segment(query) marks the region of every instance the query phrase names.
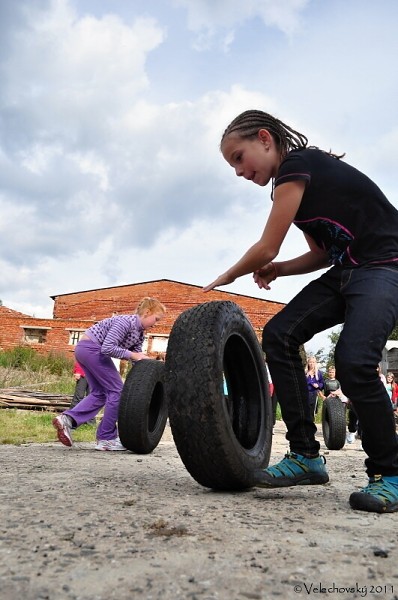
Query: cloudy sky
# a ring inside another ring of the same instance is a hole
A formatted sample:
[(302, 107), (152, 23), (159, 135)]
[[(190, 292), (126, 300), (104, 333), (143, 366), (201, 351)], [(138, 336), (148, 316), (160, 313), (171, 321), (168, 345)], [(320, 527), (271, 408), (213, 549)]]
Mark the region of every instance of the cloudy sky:
[[(0, 201), (1, 209), (0, 298), (5, 306), (39, 317), (52, 316), (52, 295), (164, 278), (203, 286), (235, 262), (260, 235), (271, 206), (269, 187), (261, 188), (238, 178), (223, 160), (218, 148), (221, 134), (230, 120), (243, 110), (257, 108), (268, 111), (307, 135), (312, 144), (346, 154), (346, 160), (372, 177), (398, 208), (398, 116), (397, 112), (398, 2), (392, 0), (147, 0), (0, 0)], [(259, 292), (248, 275), (223, 290), (287, 302), (309, 279), (307, 275), (275, 281), (270, 292)], [(306, 250), (303, 236), (292, 228), (279, 257), (284, 260)]]

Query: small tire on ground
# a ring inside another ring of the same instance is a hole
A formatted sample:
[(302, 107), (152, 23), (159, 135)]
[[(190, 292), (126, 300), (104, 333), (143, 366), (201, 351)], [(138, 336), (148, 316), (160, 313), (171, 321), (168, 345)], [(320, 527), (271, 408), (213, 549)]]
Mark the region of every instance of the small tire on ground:
[[(170, 424), (176, 447), (187, 470), (198, 483), (206, 487), (218, 490), (242, 490), (254, 485), (254, 471), (268, 466), (271, 449), (273, 417), (267, 374), (262, 350), (250, 322), (238, 305), (229, 301), (214, 301), (202, 304), (187, 310), (178, 317), (172, 329), (168, 344), (165, 367), (165, 386), (168, 399)], [(224, 376), (227, 390), (223, 390)]]
[(141, 454), (147, 454), (151, 452), (157, 447), (163, 435), (167, 419), (167, 405), (164, 387), (164, 362), (150, 359), (144, 359), (139, 361), (132, 367), (127, 376), (123, 388), (119, 407), (118, 426), (120, 440), (124, 447), (133, 452)]
[(340, 450), (345, 445), (346, 437), (346, 408), (344, 403), (339, 398), (330, 396), (324, 400), (322, 408), (322, 429), (324, 441), (327, 448), (331, 450)]

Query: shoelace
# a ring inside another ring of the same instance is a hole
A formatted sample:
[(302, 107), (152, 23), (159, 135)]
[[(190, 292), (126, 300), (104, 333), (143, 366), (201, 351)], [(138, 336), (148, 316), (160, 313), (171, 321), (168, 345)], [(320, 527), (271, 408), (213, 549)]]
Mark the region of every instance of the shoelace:
[(302, 473), (307, 473), (309, 470), (307, 466), (297, 460), (296, 456), (292, 453), (287, 453), (281, 462), (267, 469), (267, 472), (276, 477), (281, 476), (287, 476), (296, 475)]
[[(298, 459), (297, 454), (290, 452), (285, 455), (281, 462), (273, 466), (267, 468), (266, 470), (271, 476), (276, 477), (282, 476), (284, 477), (295, 476), (310, 472), (310, 466), (302, 462)], [(323, 464), (326, 464), (326, 460), (323, 455), (318, 458), (322, 458)]]

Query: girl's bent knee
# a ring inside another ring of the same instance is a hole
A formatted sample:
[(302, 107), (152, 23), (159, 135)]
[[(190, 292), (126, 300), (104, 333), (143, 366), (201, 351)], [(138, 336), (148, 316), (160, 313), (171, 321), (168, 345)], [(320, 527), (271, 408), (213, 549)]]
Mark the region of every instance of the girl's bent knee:
[(281, 347), (284, 343), (283, 338), (286, 335), (285, 332), (279, 331), (277, 327), (275, 327), (272, 320), (264, 326), (262, 337), (262, 347), (267, 357), (271, 356), (277, 348)]
[(363, 393), (364, 389), (378, 381), (377, 373), (375, 367), (374, 369), (356, 361), (346, 361), (342, 362), (336, 359), (336, 376), (339, 381), (344, 394), (348, 396), (356, 396), (359, 391)]

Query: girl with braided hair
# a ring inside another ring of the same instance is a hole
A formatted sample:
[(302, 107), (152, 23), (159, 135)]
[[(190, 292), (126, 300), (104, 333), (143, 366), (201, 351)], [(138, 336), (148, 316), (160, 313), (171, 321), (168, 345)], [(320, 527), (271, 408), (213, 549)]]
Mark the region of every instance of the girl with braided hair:
[[(238, 277), (251, 273), (260, 289), (269, 290), (271, 282), (280, 277), (302, 274), (328, 268), (320, 277), (313, 280), (275, 316), (264, 327), (262, 344), (287, 430), (290, 451), (281, 462), (256, 473), (256, 485), (267, 488), (328, 483), (329, 478), (323, 457), (319, 455), (320, 444), (315, 438), (316, 428), (309, 408), (307, 383), (298, 348), (319, 332), (344, 323), (335, 351), (336, 372), (342, 387), (351, 401), (361, 423), (363, 447), (368, 456), (365, 462), (369, 482), (364, 488), (351, 494), (349, 503), (353, 509), (382, 513), (398, 511), (398, 445), (392, 408), (387, 392), (376, 371), (387, 339), (398, 319), (398, 212), (375, 184), (368, 177), (333, 154), (308, 145), (307, 138), (278, 119), (260, 110), (248, 110), (234, 119), (223, 133), (220, 147), (223, 155), (236, 174), (260, 186), (265, 186), (272, 180), (272, 207), (261, 236), (232, 267), (204, 288), (205, 292), (218, 286), (231, 284)], [(291, 224), (301, 229), (309, 247), (307, 252), (289, 260), (274, 262)]]

